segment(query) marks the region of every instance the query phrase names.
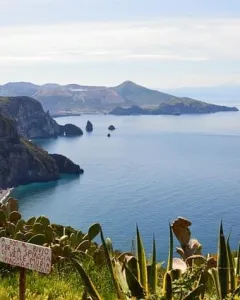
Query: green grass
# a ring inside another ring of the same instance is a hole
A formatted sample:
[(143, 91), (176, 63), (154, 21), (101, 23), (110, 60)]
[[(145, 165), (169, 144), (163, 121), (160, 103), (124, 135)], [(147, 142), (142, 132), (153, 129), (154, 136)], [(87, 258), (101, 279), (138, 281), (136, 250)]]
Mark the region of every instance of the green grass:
[[(58, 273), (55, 269), (51, 274), (47, 275), (38, 273), (37, 272), (27, 271), (26, 282), (26, 300), (76, 300), (82, 299), (84, 288), (79, 274), (75, 270), (65, 269)], [(103, 299), (115, 300), (111, 279), (107, 270), (103, 268), (99, 269), (89, 267), (88, 271), (92, 280), (100, 292)], [(18, 300), (18, 291), (19, 273), (15, 270), (10, 272), (5, 272), (0, 279), (0, 300)]]

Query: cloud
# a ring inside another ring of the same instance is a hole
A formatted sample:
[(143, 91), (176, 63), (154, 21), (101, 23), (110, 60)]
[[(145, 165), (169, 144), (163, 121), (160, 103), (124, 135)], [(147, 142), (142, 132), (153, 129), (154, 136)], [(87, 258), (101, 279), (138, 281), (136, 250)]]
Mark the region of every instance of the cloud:
[(0, 32), (1, 37), (0, 44), (0, 63), (5, 65), (15, 63), (41, 63), (45, 61), (48, 63), (55, 62), (63, 63), (86, 62), (101, 62), (131, 60), (150, 60), (185, 61), (222, 60), (240, 60), (240, 37), (238, 33), (240, 30), (240, 19), (168, 19), (164, 19), (158, 22), (112, 22), (108, 23), (100, 22), (82, 22), (39, 26), (1, 27)]
[(158, 21), (85, 22), (59, 23), (48, 25), (16, 26), (0, 26), (0, 63), (1, 71), (0, 78), (1, 82), (16, 80), (23, 80), (40, 82), (51, 81), (66, 83), (71, 82), (83, 82), (87, 84), (113, 85), (127, 79), (153, 87), (171, 87), (191, 85), (200, 85), (221, 84), (227, 81), (232, 82), (239, 82), (240, 74), (240, 38), (239, 34), (240, 28), (240, 19), (169, 18)]

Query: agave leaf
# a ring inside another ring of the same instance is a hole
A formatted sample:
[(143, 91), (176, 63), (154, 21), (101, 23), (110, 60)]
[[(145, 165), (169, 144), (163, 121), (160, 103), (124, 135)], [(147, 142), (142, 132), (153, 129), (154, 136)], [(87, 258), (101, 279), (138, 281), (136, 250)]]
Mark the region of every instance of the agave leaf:
[(124, 267), (126, 264), (128, 268), (140, 283), (140, 274), (139, 265), (136, 257), (131, 254), (130, 255), (126, 255), (124, 261)]
[(123, 267), (121, 263), (118, 261), (116, 261), (114, 267), (115, 267), (116, 275), (117, 279), (118, 277), (119, 286), (120, 284), (121, 288), (125, 295), (131, 296), (130, 293), (131, 295), (130, 291), (125, 274), (124, 270), (123, 272)]
[(148, 293), (148, 285), (147, 272), (147, 268), (146, 257), (144, 248), (143, 244), (138, 227), (136, 228), (137, 234), (137, 247), (138, 259), (140, 274), (140, 280), (141, 284), (145, 290), (147, 295)]
[(145, 293), (144, 289), (141, 284), (129, 268), (127, 264), (125, 264), (124, 267), (124, 269), (126, 276), (127, 283), (129, 288), (131, 292), (132, 297), (136, 297), (136, 299), (145, 299)]
[(199, 297), (204, 289), (204, 285), (202, 284), (201, 284), (198, 286), (186, 296), (182, 299), (185, 300), (195, 300), (199, 299)]
[(170, 300), (172, 299), (172, 292), (173, 294), (172, 287), (172, 281), (171, 276), (169, 272), (166, 272), (164, 276), (163, 289), (163, 294), (165, 298), (163, 299)]
[(168, 272), (172, 270), (173, 260), (173, 236), (172, 229), (170, 223), (169, 224), (169, 232), (170, 236), (169, 241), (169, 250), (168, 259), (167, 270)]
[(239, 243), (237, 255), (236, 270), (236, 275), (239, 276), (240, 274), (240, 241)]
[(222, 300), (221, 293), (220, 285), (219, 281), (218, 272), (216, 268), (211, 268), (208, 272), (211, 274), (214, 284), (217, 296), (217, 299)]
[(149, 282), (151, 290), (153, 294), (156, 294), (157, 288), (157, 268), (156, 251), (156, 245), (155, 238), (153, 238), (153, 249), (152, 260), (150, 276), (150, 282)]
[(228, 267), (229, 274), (228, 274), (230, 282), (230, 292), (233, 292), (234, 291), (236, 287), (235, 286), (235, 280), (234, 269), (234, 265), (232, 253), (230, 248), (229, 237), (230, 236), (228, 236), (226, 245), (228, 261), (229, 269)]
[(217, 267), (219, 280), (221, 295), (221, 299), (225, 299), (227, 294), (228, 294), (228, 272), (229, 266), (228, 262), (227, 247), (225, 237), (223, 231), (222, 221), (220, 225), (219, 236), (218, 252), (218, 256)]
[(126, 299), (126, 298), (122, 292), (117, 278), (113, 264), (111, 258), (108, 248), (105, 241), (102, 229), (100, 225), (99, 224), (100, 228), (100, 235), (104, 251), (107, 262), (107, 264), (111, 274), (113, 282), (116, 292), (118, 299)]
[(100, 296), (98, 292), (90, 278), (85, 271), (82, 266), (77, 260), (73, 259), (74, 264), (84, 283), (86, 289), (88, 293), (93, 300), (103, 300)]

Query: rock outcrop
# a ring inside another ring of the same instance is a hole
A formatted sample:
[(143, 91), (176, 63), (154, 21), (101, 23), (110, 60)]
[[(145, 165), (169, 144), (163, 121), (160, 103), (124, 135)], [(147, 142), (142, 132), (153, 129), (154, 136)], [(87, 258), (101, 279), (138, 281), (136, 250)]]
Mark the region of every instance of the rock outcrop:
[[(60, 178), (60, 171), (57, 163), (46, 151), (19, 135), (15, 121), (0, 114), (0, 188), (14, 187), (22, 184), (26, 184), (36, 182), (45, 182), (58, 179)], [(68, 163), (69, 168), (65, 168), (65, 172), (73, 173), (73, 165), (71, 168), (70, 159)], [(76, 170), (81, 167), (75, 165)]]
[(57, 165), (58, 169), (60, 173), (75, 174), (81, 174), (84, 172), (83, 169), (81, 169), (79, 165), (74, 164), (71, 160), (64, 156), (60, 154), (50, 154), (50, 157), (53, 158)]
[(93, 130), (93, 124), (89, 121), (87, 121), (86, 128), (87, 133), (88, 132), (92, 132)]
[(48, 113), (44, 112), (41, 104), (36, 100), (32, 98), (28, 97), (20, 96), (22, 97), (0, 97), (0, 112), (6, 116), (16, 121), (17, 129), (19, 134), (24, 137), (29, 139), (40, 138), (49, 138), (56, 137), (60, 135), (67, 135), (71, 136), (76, 135), (81, 135), (83, 134), (82, 130), (78, 127), (72, 124), (67, 124), (63, 126), (58, 124)]
[(108, 128), (108, 130), (113, 131), (116, 129), (114, 125), (110, 125)]
[(59, 125), (59, 135), (72, 136), (79, 136), (83, 135), (83, 131), (80, 128), (73, 124), (67, 124), (65, 125)]
[(42, 138), (57, 137), (59, 134), (59, 126), (56, 121), (52, 119), (48, 113), (45, 113), (40, 103), (36, 100), (32, 98), (26, 97), (0, 97), (0, 112), (6, 116), (15, 120), (17, 124), (18, 133), (23, 136), (30, 139), (35, 138)]

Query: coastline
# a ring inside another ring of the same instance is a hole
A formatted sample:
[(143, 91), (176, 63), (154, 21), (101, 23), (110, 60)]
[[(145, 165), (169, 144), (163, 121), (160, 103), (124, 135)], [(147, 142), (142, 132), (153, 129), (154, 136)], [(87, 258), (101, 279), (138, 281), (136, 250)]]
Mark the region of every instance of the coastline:
[(4, 203), (8, 197), (11, 193), (13, 189), (14, 188), (9, 188), (5, 189), (0, 189), (0, 203)]

